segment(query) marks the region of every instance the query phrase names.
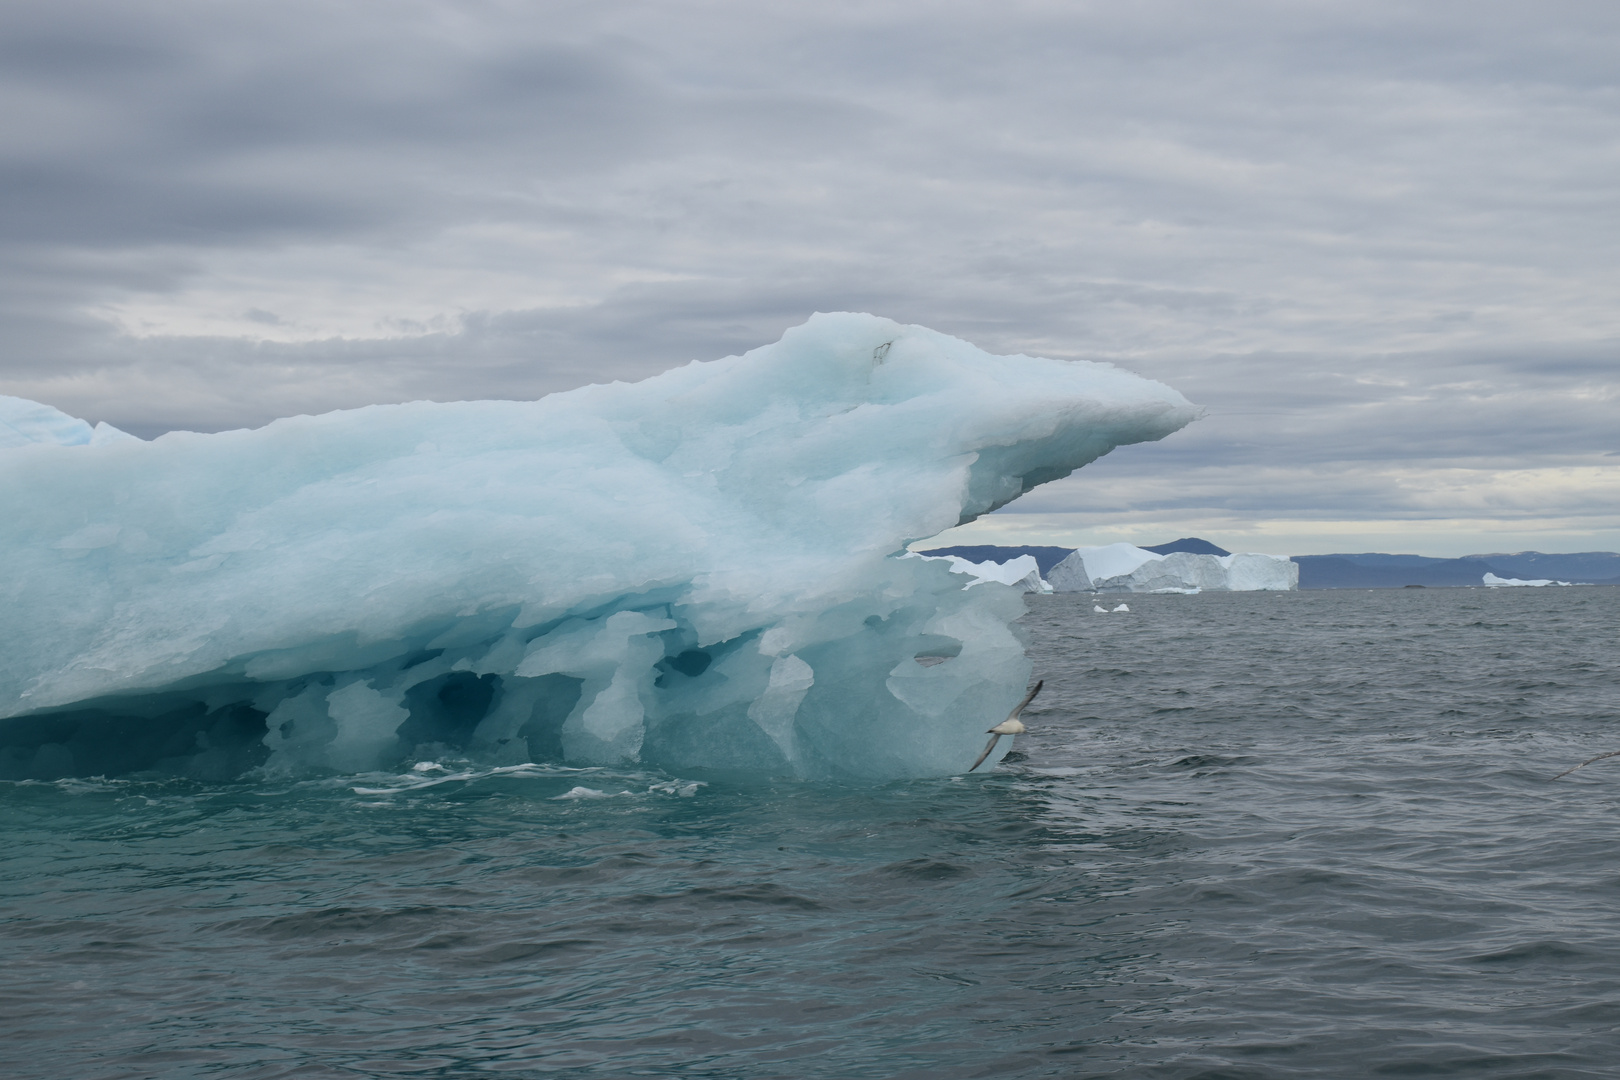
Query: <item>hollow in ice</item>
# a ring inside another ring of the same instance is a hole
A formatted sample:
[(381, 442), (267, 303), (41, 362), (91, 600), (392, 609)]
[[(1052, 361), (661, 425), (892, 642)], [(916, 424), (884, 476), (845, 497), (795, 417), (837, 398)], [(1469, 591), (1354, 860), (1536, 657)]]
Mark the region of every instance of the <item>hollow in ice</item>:
[(419, 402), (280, 419), (260, 429), (128, 439), (14, 397), (0, 427), (0, 552), (8, 570), (0, 672), (0, 776), (108, 775), (154, 769), (216, 779), (244, 772), (366, 771), (448, 751), (499, 765), (534, 760), (875, 778), (956, 774), (973, 762), (987, 726), (1020, 699), (1030, 674), (1017, 628), (1021, 593), (995, 582), (967, 588), (946, 562), (902, 557), (908, 544), (977, 517), (1124, 444), (1159, 439), (1191, 421), (1197, 410), (1173, 389), (1104, 364), (989, 354), (948, 335), (863, 314), (818, 314), (771, 345), (627, 384), (593, 385), (533, 401)]

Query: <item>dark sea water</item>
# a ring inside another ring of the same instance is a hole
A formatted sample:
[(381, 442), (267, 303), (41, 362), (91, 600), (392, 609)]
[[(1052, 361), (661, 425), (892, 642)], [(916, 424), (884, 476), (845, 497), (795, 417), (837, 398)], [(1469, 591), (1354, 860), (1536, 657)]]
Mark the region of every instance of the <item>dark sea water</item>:
[(1620, 588), (1132, 596), (1130, 614), (1093, 615), (1090, 598), (1032, 596), (1027, 621), (1043, 693), (1013, 756), (994, 772), (962, 779), (850, 787), (536, 767), (272, 783), (89, 780), (0, 784), (0, 1075), (13, 1078), (700, 1077), (1620, 1077), (1620, 757), (1551, 782), (1560, 769), (1620, 745)]

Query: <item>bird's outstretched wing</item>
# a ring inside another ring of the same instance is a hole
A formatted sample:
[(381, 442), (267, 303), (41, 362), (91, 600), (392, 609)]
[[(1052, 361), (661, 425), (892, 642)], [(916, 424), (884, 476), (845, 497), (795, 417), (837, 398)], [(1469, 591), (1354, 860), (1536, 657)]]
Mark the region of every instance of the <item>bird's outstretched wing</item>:
[(1598, 761), (1613, 757), (1620, 756), (1620, 751), (1616, 751), (1598, 755), (1583, 762), (1559, 774), (1552, 778), (1555, 780), (1587, 766)]
[(1016, 733), (1023, 730), (1022, 725), (1016, 723), (1020, 714), (1030, 703), (1040, 691), (1044, 683), (1044, 679), (1037, 683), (1008, 715), (1007, 719), (995, 728), (990, 729), (991, 738), (983, 751), (967, 772), (975, 771), (986, 759), (993, 750), (1002, 734), (1007, 733), (1004, 725), (1013, 725), (1012, 732)]
[(1007, 719), (1010, 721), (1017, 719), (1023, 710), (1027, 707), (1040, 691), (1044, 684), (1044, 679), (1037, 682), (1034, 686), (1010, 713)]
[(994, 748), (1001, 737), (999, 734), (992, 734), (991, 738), (987, 744), (984, 750), (967, 772), (975, 771), (987, 758)]

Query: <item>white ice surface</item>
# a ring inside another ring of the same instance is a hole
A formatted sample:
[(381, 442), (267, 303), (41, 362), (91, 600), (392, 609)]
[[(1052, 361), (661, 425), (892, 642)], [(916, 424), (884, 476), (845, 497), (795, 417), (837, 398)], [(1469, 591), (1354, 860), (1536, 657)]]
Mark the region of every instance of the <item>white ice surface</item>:
[(1054, 590), (1061, 592), (1090, 591), (1096, 582), (1127, 576), (1145, 564), (1161, 560), (1163, 556), (1126, 543), (1116, 543), (1104, 546), (1079, 548), (1072, 552), (1049, 573), (1048, 578)]
[(1487, 587), (1497, 588), (1502, 587), (1529, 587), (1568, 586), (1573, 583), (1548, 579), (1522, 579), (1502, 578), (1491, 572), (1486, 572), (1483, 576), (1483, 584)]
[(904, 557), (925, 558), (947, 562), (952, 572), (972, 578), (964, 588), (988, 582), (1012, 586), (1023, 592), (1050, 593), (1054, 590), (1041, 576), (1035, 556), (1025, 554), (1001, 563), (991, 560), (976, 562), (955, 555), (937, 556), (925, 556), (911, 553)]
[[(452, 753), (503, 764), (545, 757), (584, 765), (639, 761), (675, 769), (715, 767), (812, 776), (948, 775), (971, 764), (987, 726), (1019, 700), (1030, 672), (1013, 622), (1024, 610), (1017, 591), (990, 582), (969, 588), (941, 562), (896, 557), (908, 544), (974, 518), (1123, 444), (1164, 437), (1196, 413), (1173, 389), (1102, 364), (990, 355), (956, 338), (866, 315), (821, 315), (750, 354), (682, 367), (636, 384), (596, 385), (534, 401), (421, 402), (283, 419), (258, 430), (103, 439), (45, 406), (7, 404), (0, 464), (0, 554), (7, 567), (0, 652), (0, 775), (42, 775), (113, 759), (92, 732), (152, 725), (146, 757), (201, 774), (250, 758), (273, 770), (361, 770)], [(257, 730), (250, 753), (231, 741)]]
[(1058, 592), (1195, 593), (1201, 591), (1237, 591), (1292, 590), (1298, 588), (1298, 565), (1286, 557), (1252, 553), (1238, 553), (1225, 556), (1179, 552), (1162, 555), (1121, 543), (1108, 546), (1076, 549), (1047, 574), (1052, 588)]

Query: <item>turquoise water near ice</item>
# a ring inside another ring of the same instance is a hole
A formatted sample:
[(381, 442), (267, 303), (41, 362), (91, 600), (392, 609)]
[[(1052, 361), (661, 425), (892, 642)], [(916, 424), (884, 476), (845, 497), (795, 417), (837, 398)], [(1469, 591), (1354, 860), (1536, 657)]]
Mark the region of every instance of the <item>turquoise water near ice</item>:
[(1620, 1075), (1620, 757), (1552, 782), (1559, 770), (1620, 745), (1620, 588), (1242, 594), (1129, 598), (1130, 614), (1094, 615), (1089, 597), (1029, 597), (1031, 650), (1047, 688), (1025, 717), (1032, 730), (998, 770), (966, 778), (860, 787), (535, 766), (493, 772), (448, 763), (407, 774), (213, 785), (139, 778), (0, 784), (1, 1072), (12, 1078), (215, 1077), (1040, 1077), (1253, 1078), (1394, 1076), (1605, 1077)]

